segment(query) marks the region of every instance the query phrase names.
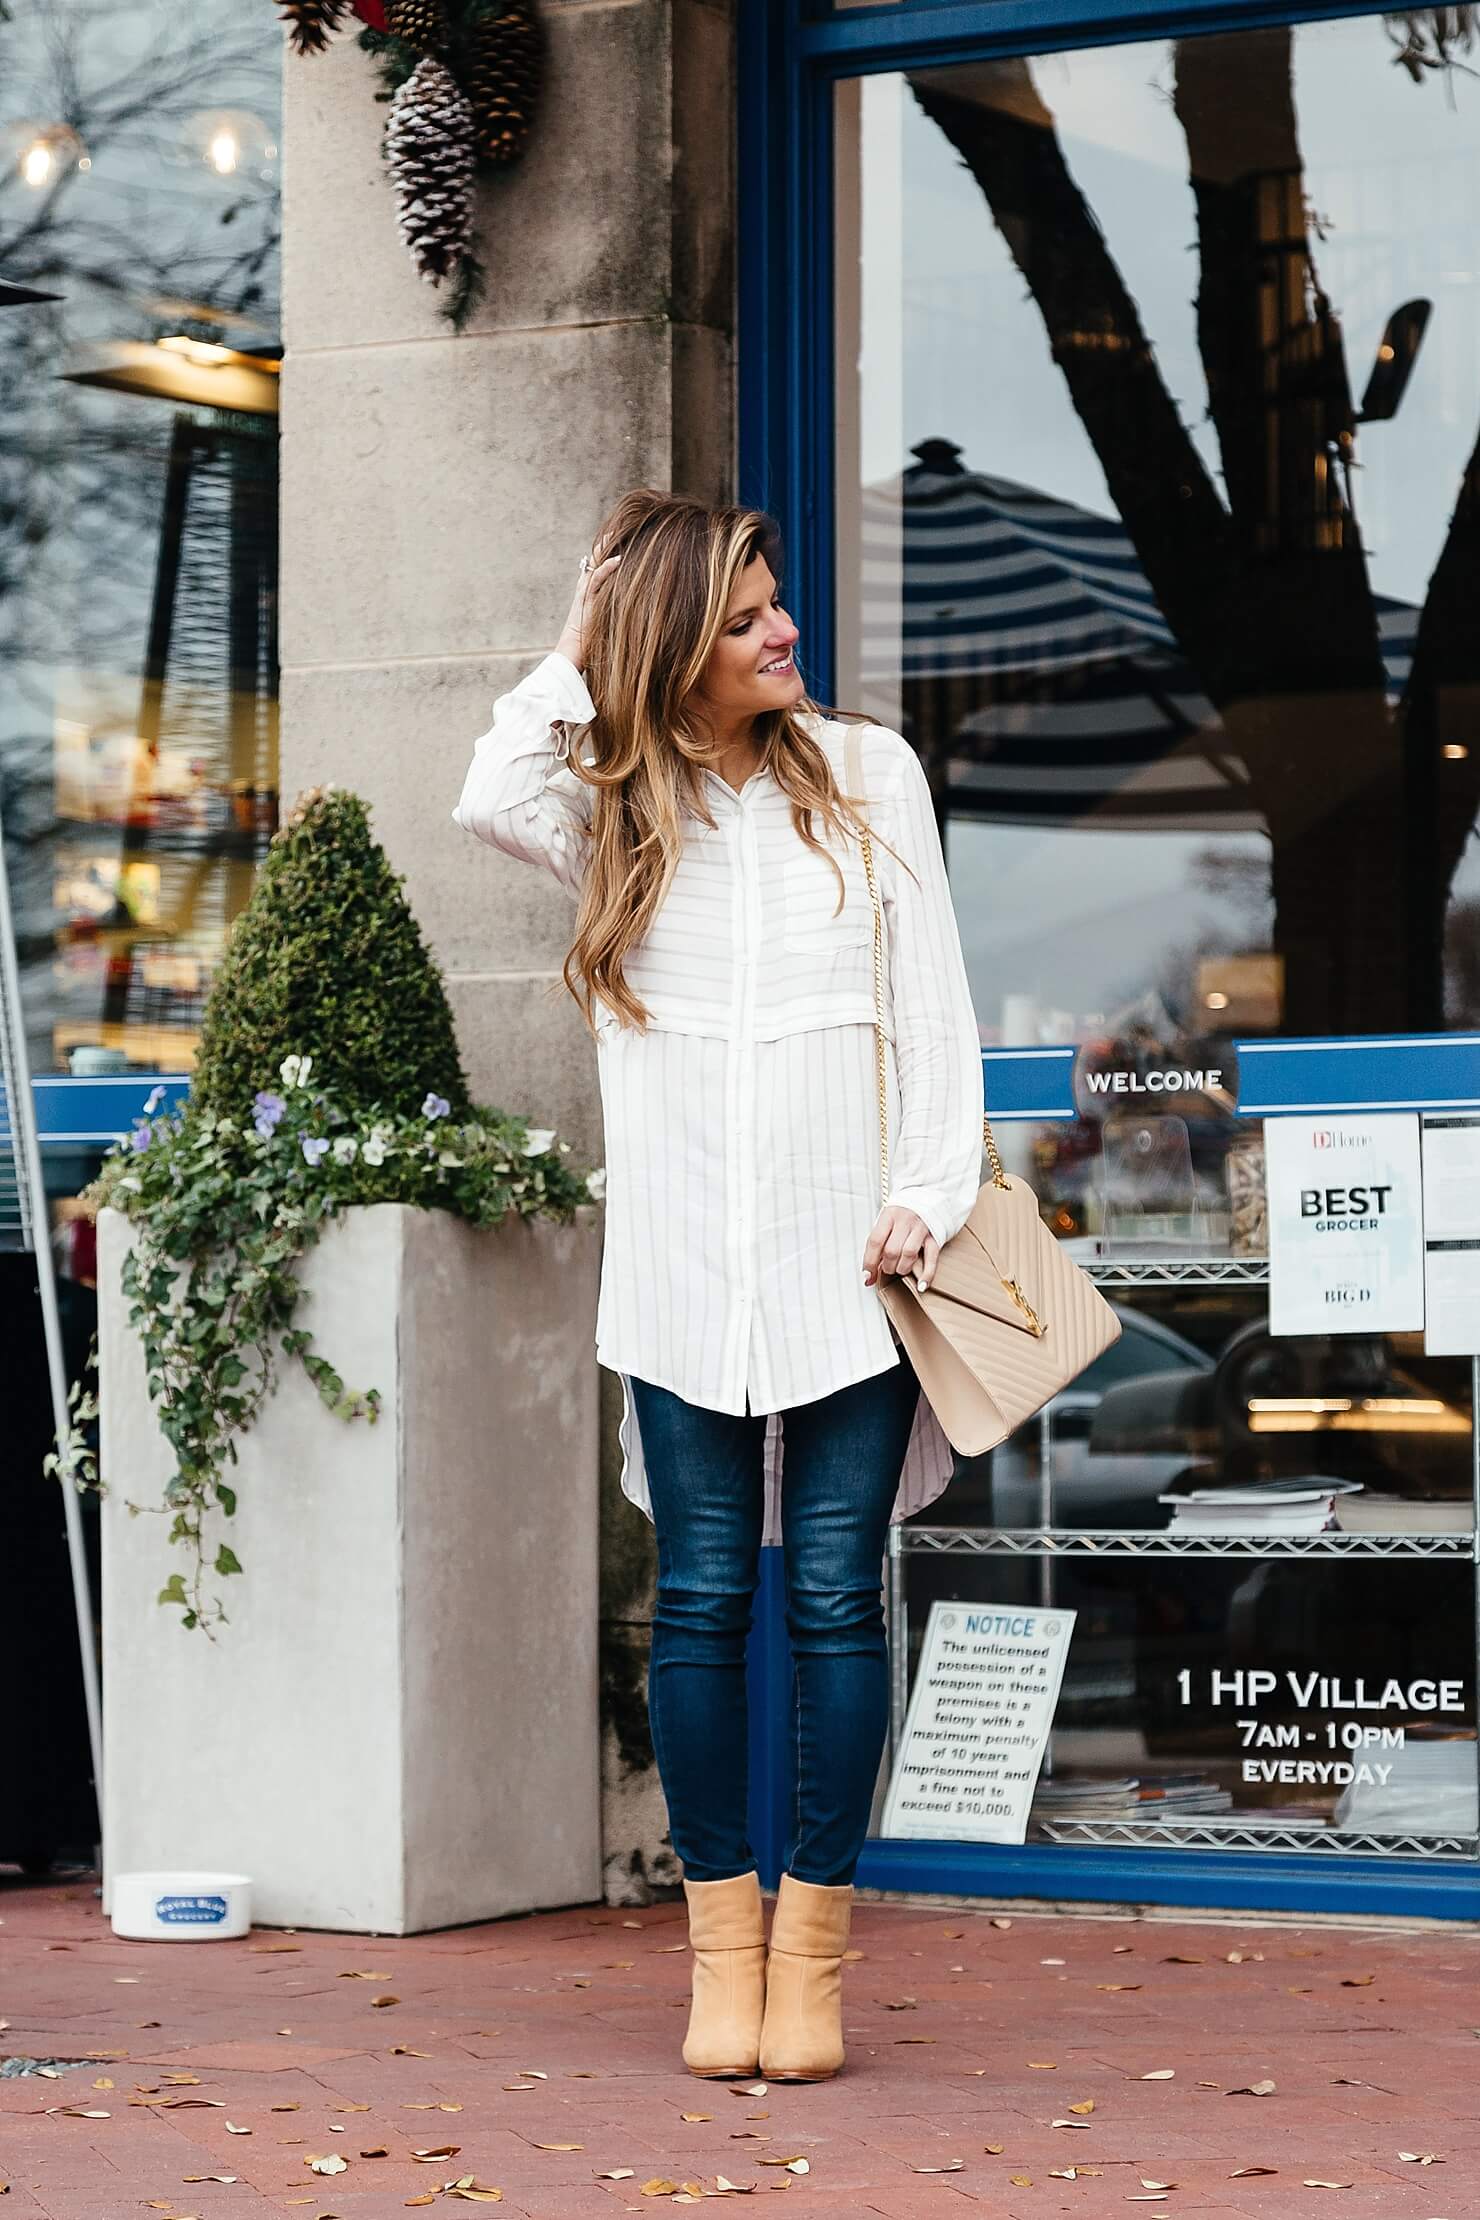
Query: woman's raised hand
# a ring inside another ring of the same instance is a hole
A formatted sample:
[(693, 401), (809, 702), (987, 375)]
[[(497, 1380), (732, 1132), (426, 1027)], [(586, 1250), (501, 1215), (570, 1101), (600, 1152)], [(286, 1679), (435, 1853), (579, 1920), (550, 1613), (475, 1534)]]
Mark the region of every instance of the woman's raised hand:
[(612, 570), (621, 558), (614, 554), (596, 565), (582, 570), (570, 610), (557, 643), (556, 651), (566, 657), (579, 672), (584, 670), (588, 649), (588, 611), (589, 597), (594, 586)]

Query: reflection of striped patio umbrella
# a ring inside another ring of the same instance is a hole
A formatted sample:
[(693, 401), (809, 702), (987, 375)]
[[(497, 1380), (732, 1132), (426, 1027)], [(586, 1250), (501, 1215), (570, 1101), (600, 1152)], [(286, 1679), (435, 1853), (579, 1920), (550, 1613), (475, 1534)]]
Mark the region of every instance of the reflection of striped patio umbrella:
[[(927, 761), (948, 759), (950, 807), (956, 813), (1006, 821), (1057, 823), (1088, 815), (1117, 824), (1261, 829), (1242, 765), (1226, 748), (1221, 724), (1169, 630), (1123, 526), (1015, 482), (962, 470), (952, 443), (933, 439), (912, 450), (920, 461), (893, 483), (865, 489), (862, 501), (863, 610), (860, 689), (902, 687), (905, 728)], [(1391, 695), (1406, 682), (1419, 612), (1411, 606), (1375, 597)]]

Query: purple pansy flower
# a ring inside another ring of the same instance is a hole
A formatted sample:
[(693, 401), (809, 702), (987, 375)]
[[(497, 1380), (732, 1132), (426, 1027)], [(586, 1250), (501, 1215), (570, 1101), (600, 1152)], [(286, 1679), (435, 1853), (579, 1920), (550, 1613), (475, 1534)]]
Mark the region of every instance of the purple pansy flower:
[(325, 1137), (303, 1136), (301, 1142), (302, 1151), (305, 1161), (311, 1166), (316, 1166), (330, 1147), (330, 1140)]
[(268, 1138), (284, 1114), (286, 1106), (282, 1097), (266, 1090), (259, 1090), (254, 1097), (254, 1126), (260, 1137)]
[(139, 1118), (134, 1124), (130, 1139), (132, 1149), (136, 1152), (141, 1153), (149, 1148), (152, 1138), (152, 1129), (148, 1122)]
[(434, 1092), (428, 1092), (422, 1104), (422, 1114), (429, 1119), (444, 1117), (450, 1113), (450, 1104), (447, 1098), (442, 1097)]

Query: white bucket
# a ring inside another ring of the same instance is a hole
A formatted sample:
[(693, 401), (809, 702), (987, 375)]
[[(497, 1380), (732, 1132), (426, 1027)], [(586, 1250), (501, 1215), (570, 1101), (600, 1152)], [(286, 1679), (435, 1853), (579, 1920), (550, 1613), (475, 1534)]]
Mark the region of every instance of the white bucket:
[(111, 1886), (111, 1922), (114, 1933), (121, 1937), (175, 1941), (237, 1938), (247, 1933), (251, 1924), (251, 1878), (242, 1874), (182, 1871), (129, 1873), (114, 1876)]

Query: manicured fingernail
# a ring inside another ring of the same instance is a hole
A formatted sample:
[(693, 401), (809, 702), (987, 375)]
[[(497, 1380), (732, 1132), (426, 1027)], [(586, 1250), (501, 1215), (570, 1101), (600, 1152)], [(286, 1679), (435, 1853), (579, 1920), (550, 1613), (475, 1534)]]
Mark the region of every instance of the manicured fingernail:
[(926, 1289), (927, 1283), (924, 1275), (916, 1275), (916, 1282), (917, 1290), (923, 1293)]

